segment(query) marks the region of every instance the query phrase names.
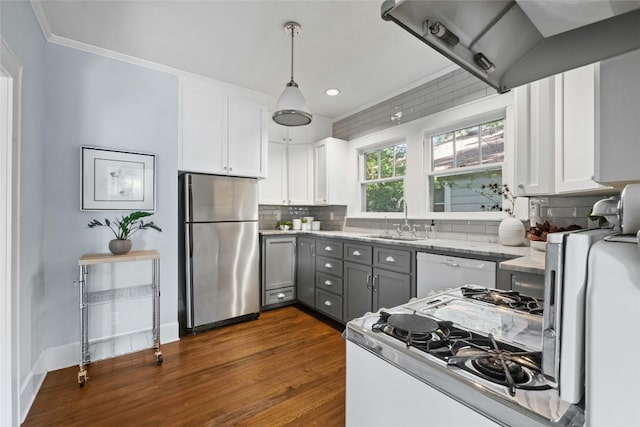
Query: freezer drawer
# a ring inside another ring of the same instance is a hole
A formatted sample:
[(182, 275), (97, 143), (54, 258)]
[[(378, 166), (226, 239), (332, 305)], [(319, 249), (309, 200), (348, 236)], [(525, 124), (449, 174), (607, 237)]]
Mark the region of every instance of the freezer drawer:
[(444, 290), (468, 284), (474, 284), (490, 288), (496, 288), (496, 263), (492, 261), (477, 260), (457, 257), (426, 253), (417, 253), (417, 298), (428, 296), (430, 292), (435, 291)]

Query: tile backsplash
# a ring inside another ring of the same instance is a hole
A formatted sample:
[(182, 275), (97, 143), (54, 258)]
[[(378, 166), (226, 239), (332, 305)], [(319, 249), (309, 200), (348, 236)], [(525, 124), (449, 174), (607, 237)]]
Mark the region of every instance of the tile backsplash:
[[(397, 225), (403, 221), (399, 219), (378, 219), (350, 218), (346, 217), (346, 206), (337, 205), (329, 206), (294, 206), (260, 205), (259, 210), (260, 229), (274, 229), (279, 220), (289, 220), (306, 216), (311, 216), (320, 221), (322, 230), (359, 232), (373, 234), (381, 233), (387, 231), (394, 233)], [(595, 224), (588, 221), (587, 212), (592, 208), (594, 203), (608, 195), (596, 196), (545, 196), (530, 200), (541, 200), (543, 205), (540, 211), (540, 218), (558, 226), (567, 226), (575, 223), (583, 228), (593, 228)], [(497, 242), (500, 220), (491, 221), (483, 220), (451, 220), (439, 219), (433, 221), (436, 229), (434, 238), (490, 242)], [(416, 225), (416, 229), (421, 237), (426, 235), (426, 227), (432, 224), (431, 219), (410, 219), (410, 223)], [(525, 228), (529, 227), (529, 223), (525, 222)]]

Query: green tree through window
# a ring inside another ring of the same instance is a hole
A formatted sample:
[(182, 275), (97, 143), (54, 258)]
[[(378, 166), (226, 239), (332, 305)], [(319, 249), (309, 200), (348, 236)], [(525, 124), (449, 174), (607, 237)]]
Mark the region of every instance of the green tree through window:
[(406, 172), (406, 144), (399, 144), (390, 146), (363, 153), (364, 163), (364, 179), (362, 184), (364, 204), (364, 210), (367, 212), (397, 212), (402, 210), (398, 208), (398, 201), (404, 196), (404, 176)]

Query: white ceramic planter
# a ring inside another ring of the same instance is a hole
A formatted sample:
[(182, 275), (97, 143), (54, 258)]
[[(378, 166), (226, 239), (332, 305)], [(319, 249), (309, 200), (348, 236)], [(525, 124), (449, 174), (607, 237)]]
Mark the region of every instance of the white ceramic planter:
[(499, 243), (506, 246), (520, 246), (524, 240), (525, 230), (523, 223), (518, 219), (512, 216), (511, 216), (501, 221), (498, 231), (498, 235)]

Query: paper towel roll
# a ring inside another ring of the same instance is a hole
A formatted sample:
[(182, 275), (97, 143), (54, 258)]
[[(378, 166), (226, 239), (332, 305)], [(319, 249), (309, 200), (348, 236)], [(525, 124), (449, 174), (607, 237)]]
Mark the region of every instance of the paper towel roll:
[(622, 234), (636, 234), (640, 229), (640, 184), (628, 184), (623, 190), (621, 195), (619, 211), (619, 215)]

